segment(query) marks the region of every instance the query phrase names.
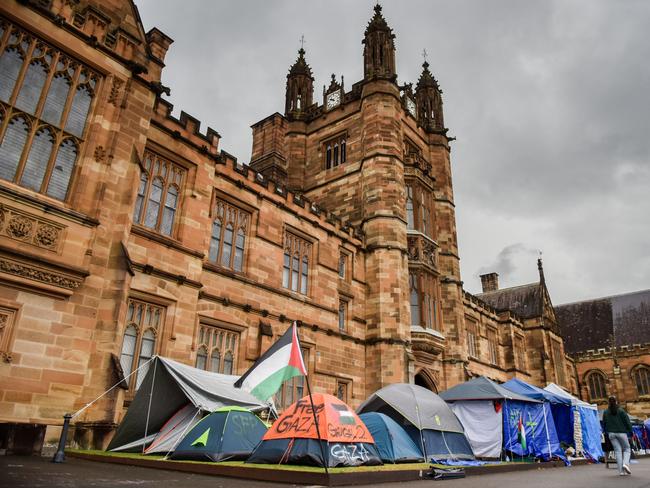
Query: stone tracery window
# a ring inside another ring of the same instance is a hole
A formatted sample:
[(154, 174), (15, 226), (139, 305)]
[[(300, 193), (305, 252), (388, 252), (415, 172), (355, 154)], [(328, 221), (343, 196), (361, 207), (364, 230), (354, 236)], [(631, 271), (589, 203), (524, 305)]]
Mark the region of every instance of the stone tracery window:
[(159, 156), (149, 150), (145, 150), (143, 161), (143, 166), (134, 209), (134, 222), (171, 237), (174, 229), (174, 222), (180, 202), (181, 189), (183, 188), (186, 170), (178, 165)]
[(489, 353), (490, 364), (498, 364), (498, 340), (497, 331), (491, 328), (487, 328), (487, 338)]
[(197, 348), (196, 368), (202, 369), (217, 373), (232, 375), (236, 372), (236, 365), (237, 351), (239, 344), (239, 334), (233, 331), (205, 324), (199, 325), (199, 335), (197, 341)]
[(421, 232), (427, 236), (433, 238), (433, 223), (431, 207), (431, 191), (421, 185), (414, 182), (411, 182), (406, 184), (406, 206), (407, 230), (416, 230)]
[(517, 359), (517, 363), (516, 368), (522, 371), (526, 371), (526, 361), (525, 342), (524, 337), (517, 335), (515, 338), (515, 354)]
[(650, 395), (650, 367), (643, 365), (633, 370), (632, 374), (636, 387), (638, 395)]
[[(149, 368), (148, 361), (155, 355), (157, 338), (161, 335), (164, 324), (165, 307), (147, 302), (130, 298), (128, 301), (126, 323), (120, 358), (120, 363), (125, 377), (131, 390), (138, 390)], [(130, 374), (138, 369), (142, 368), (129, 379)]]
[(0, 178), (60, 200), (67, 199), (74, 166), (77, 160), (100, 76), (88, 68), (26, 32), (0, 20)]
[(555, 368), (556, 378), (559, 385), (565, 385), (566, 380), (565, 376), (564, 363), (564, 356), (562, 353), (561, 345), (559, 341), (552, 341), (552, 347), (553, 359)]
[(467, 327), (467, 343), (469, 357), (478, 358), (478, 342), (479, 338), (478, 323), (471, 319), (466, 319)]
[(311, 243), (305, 240), (300, 238), (285, 230), (284, 241), (283, 270), (282, 279), (282, 286), (293, 291), (306, 295), (308, 292), (308, 282), (311, 248)]
[(323, 145), (325, 156), (325, 168), (330, 169), (339, 166), (347, 161), (347, 135), (343, 134), (324, 143)]
[(589, 391), (591, 401), (599, 400), (607, 399), (607, 393), (606, 380), (605, 375), (597, 371), (593, 371), (586, 376), (586, 381)]
[(411, 313), (411, 326), (421, 326), (428, 329), (440, 330), (439, 323), (439, 312), (435, 281), (433, 277), (429, 273), (423, 272), (411, 272), (409, 275), (409, 298)]
[(248, 235), (248, 227), (250, 220), (250, 214), (227, 202), (220, 199), (216, 199), (214, 209), (214, 219), (213, 223), (208, 257), (210, 261), (220, 266), (240, 272), (243, 270), (244, 257), (246, 236)]

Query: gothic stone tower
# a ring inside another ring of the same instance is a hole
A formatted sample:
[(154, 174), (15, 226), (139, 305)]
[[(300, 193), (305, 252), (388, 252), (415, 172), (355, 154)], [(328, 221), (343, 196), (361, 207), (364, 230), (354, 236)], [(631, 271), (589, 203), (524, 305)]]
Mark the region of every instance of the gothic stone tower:
[(353, 279), (366, 282), (365, 297), (349, 297), (345, 282), (336, 291), (342, 300), (363, 302), (363, 315), (358, 318), (365, 328), (366, 364), (366, 391), (371, 392), (389, 383), (415, 381), (433, 389), (445, 387), (443, 357), (446, 349), (455, 359), (461, 352), (447, 345), (446, 334), (456, 338), (463, 318), (448, 140), (443, 124), (441, 93), (426, 64), (414, 95), (411, 85), (398, 86), (395, 65), (394, 35), (383, 16), (381, 6), (377, 5), (365, 31), (363, 40), (364, 78), (346, 91), (343, 78), (339, 82), (334, 74), (328, 87), (323, 87), (322, 103), (311, 103), (311, 70), (306, 63), (303, 49), (288, 75), (284, 116), (276, 113), (253, 125), (253, 146), (251, 167), (269, 176), (275, 172), (289, 188), (324, 209), (343, 223), (362, 227), (366, 253), (354, 262)]

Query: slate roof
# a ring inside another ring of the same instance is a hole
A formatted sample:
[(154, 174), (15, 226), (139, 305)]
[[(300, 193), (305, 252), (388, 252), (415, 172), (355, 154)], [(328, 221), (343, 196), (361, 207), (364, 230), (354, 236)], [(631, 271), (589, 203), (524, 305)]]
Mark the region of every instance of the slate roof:
[(503, 311), (510, 310), (523, 319), (542, 316), (543, 290), (543, 286), (538, 282), (477, 294), (475, 295), (498, 311)]
[(559, 326), (565, 341), (565, 348), (567, 352), (572, 353), (585, 351), (591, 349), (606, 348), (611, 346), (610, 336), (614, 334), (616, 346), (639, 344), (650, 342), (650, 289), (636, 292), (561, 305), (554, 307)]

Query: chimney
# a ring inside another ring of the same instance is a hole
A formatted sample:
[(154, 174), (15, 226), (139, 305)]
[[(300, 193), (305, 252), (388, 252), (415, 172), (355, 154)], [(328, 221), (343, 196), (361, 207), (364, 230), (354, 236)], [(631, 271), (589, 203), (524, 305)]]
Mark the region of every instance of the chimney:
[(483, 293), (499, 290), (498, 281), (498, 273), (493, 272), (486, 274), (480, 275)]

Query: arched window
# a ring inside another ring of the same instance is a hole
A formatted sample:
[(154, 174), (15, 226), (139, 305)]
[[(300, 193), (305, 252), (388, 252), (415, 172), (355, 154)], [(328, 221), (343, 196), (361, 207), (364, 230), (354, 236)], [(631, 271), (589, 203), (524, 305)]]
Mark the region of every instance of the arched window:
[(137, 330), (135, 326), (131, 325), (126, 328), (124, 335), (121, 354), (120, 358), (120, 362), (125, 378), (128, 378), (132, 371), (137, 340)]
[(0, 58), (0, 100), (7, 102), (9, 102), (21, 68), (24, 60), (23, 55), (17, 47), (10, 47), (5, 50)]
[(301, 293), (306, 295), (308, 288), (308, 269), (309, 267), (308, 258), (305, 254), (302, 259), (302, 264), (301, 279), (300, 284), (301, 282)]
[(174, 218), (178, 201), (178, 189), (173, 185), (168, 188), (165, 200), (161, 226), (161, 233), (165, 235), (171, 236)]
[(221, 265), (225, 267), (231, 267), (231, 258), (233, 243), (233, 226), (229, 223), (226, 227), (224, 234), (224, 238), (223, 243), (221, 257)]
[(202, 347), (198, 350), (197, 354), (196, 363), (196, 368), (199, 369), (205, 369), (206, 367), (207, 357), (207, 353), (204, 347)]
[(51, 173), (47, 191), (47, 195), (60, 200), (65, 200), (69, 186), (73, 168), (77, 158), (78, 151), (77, 146), (73, 139), (67, 138), (59, 146), (53, 169)]
[(607, 397), (606, 379), (603, 373), (597, 372), (591, 372), (587, 377), (587, 383), (591, 400), (599, 400), (606, 399)]
[(220, 370), (221, 358), (220, 350), (216, 347), (212, 352), (211, 356), (210, 371), (215, 372), (219, 372)]
[(145, 172), (141, 172), (140, 182), (136, 199), (133, 218), (134, 222), (140, 222), (147, 184), (148, 182), (148, 176)]
[(220, 245), (222, 227), (220, 219), (216, 219), (213, 223), (209, 252), (209, 260), (213, 262), (217, 262)]
[(39, 128), (35, 135), (21, 176), (20, 185), (36, 191), (40, 192), (48, 165), (49, 159), (51, 155), (54, 142), (54, 136), (50, 130), (46, 128)]
[(224, 356), (224, 359), (223, 374), (231, 375), (233, 370), (233, 356), (231, 352), (227, 351)]
[(415, 274), (411, 273), (409, 274), (410, 296), (411, 324), (411, 325), (416, 326), (420, 326), (420, 302), (418, 280), (418, 278)]
[(414, 222), (414, 215), (413, 192), (413, 188), (411, 185), (407, 185), (406, 188), (407, 195), (406, 196), (407, 225), (407, 229), (413, 230), (415, 229)]
[(346, 143), (347, 134), (342, 134), (325, 142), (322, 145), (325, 162), (325, 169), (331, 169), (346, 162), (347, 158), (347, 141)]
[(241, 271), (243, 266), (243, 259), (245, 239), (245, 235), (244, 230), (240, 228), (237, 233), (235, 244), (235, 253), (233, 269), (236, 271)]
[[(148, 362), (154, 355), (157, 335), (162, 329), (164, 320), (163, 315), (164, 307), (129, 298), (127, 310), (126, 325), (120, 359), (121, 366), (130, 388), (135, 389), (139, 388), (146, 375), (149, 366)], [(127, 377), (137, 370), (132, 378)]]
[(328, 144), (326, 147), (326, 168), (329, 169), (332, 167), (332, 150), (331, 145)]
[(0, 147), (0, 178), (11, 181), (13, 181), (18, 167), (30, 127), (25, 117), (19, 116), (10, 120)]
[(61, 119), (70, 88), (71, 82), (64, 72), (59, 72), (54, 77), (51, 83), (42, 113), (41, 118), (47, 122), (59, 127), (61, 126)]
[(155, 229), (157, 225), (164, 184), (161, 178), (155, 178), (153, 181), (149, 196), (144, 222), (144, 226)]
[(344, 139), (342, 139), (341, 144), (341, 155), (340, 162), (345, 164), (347, 156), (346, 153), (346, 140)]
[(637, 391), (639, 395), (650, 395), (650, 368), (644, 365), (636, 368), (633, 372), (633, 376)]
[(334, 144), (333, 155), (333, 166), (337, 166), (339, 163), (339, 147), (337, 143)]
[[(78, 137), (81, 137), (86, 124), (86, 120), (92, 99), (92, 96), (88, 86), (82, 85), (77, 87), (67, 119), (65, 130)], [(83, 71), (79, 77), (84, 77)]]
[(34, 115), (44, 85), (46, 80), (49, 67), (45, 65), (42, 60), (35, 60), (30, 63), (24, 78), (21, 89), (16, 101), (16, 106), (20, 109)]

